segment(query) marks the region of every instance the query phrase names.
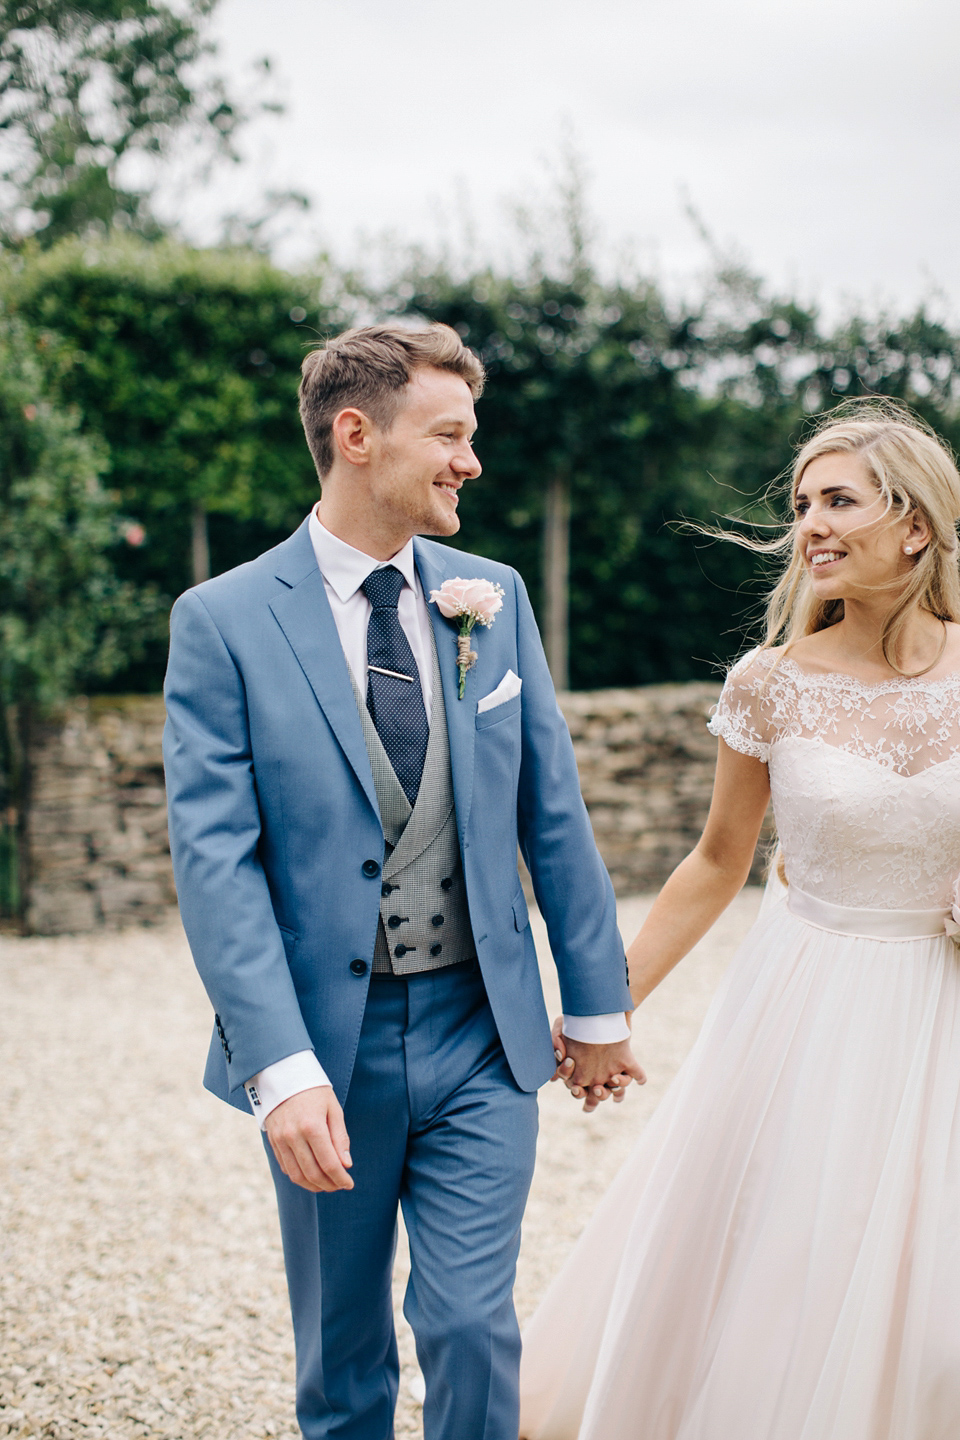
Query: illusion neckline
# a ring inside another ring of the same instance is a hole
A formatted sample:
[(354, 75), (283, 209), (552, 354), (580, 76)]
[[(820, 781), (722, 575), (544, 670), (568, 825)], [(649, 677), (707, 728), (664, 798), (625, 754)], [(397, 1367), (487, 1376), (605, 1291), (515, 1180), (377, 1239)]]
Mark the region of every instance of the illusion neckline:
[(960, 669), (944, 676), (934, 677), (926, 675), (911, 677), (893, 676), (886, 680), (868, 681), (850, 673), (836, 670), (813, 672), (806, 670), (790, 657), (779, 659), (768, 651), (774, 663), (769, 668), (773, 672), (788, 670), (805, 681), (818, 682), (834, 681), (858, 688), (863, 691), (881, 692), (911, 688), (926, 690), (960, 684)]

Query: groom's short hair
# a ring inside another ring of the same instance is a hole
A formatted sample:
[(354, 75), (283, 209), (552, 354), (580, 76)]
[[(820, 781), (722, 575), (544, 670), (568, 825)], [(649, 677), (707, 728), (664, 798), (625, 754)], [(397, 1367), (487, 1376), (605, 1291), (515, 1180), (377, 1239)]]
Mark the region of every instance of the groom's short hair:
[(415, 329), (394, 323), (351, 328), (309, 353), (304, 360), (298, 399), (306, 439), (321, 479), (329, 472), (334, 460), (332, 425), (337, 414), (347, 407), (363, 411), (381, 430), (389, 429), (401, 406), (404, 389), (418, 368), (437, 368), (462, 377), (476, 400), (482, 392), (485, 378), (483, 363), (463, 342), (456, 330), (439, 322)]

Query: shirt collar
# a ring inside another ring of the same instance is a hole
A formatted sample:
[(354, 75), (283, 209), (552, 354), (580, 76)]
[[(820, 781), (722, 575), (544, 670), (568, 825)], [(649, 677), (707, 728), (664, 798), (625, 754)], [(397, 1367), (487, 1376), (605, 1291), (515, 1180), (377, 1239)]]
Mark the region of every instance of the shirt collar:
[(379, 561), (345, 542), (333, 534), (322, 525), (314, 508), (310, 513), (308, 524), (310, 537), (320, 571), (342, 603), (351, 598), (375, 569), (390, 565), (399, 570), (408, 586), (419, 596), (420, 591), (412, 539), (389, 561)]

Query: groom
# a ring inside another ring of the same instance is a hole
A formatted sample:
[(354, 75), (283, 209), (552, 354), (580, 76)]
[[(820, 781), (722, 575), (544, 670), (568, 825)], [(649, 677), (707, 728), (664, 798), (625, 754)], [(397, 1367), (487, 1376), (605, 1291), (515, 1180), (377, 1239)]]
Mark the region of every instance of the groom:
[[(580, 796), (576, 765), (522, 581), (509, 567), (414, 537), (457, 533), (459, 489), (481, 472), (471, 444), (484, 370), (451, 328), (378, 326), (346, 332), (305, 358), (300, 395), (303, 426), (322, 484), (322, 499), (294, 535), (260, 558), (185, 593), (173, 609), (164, 743), (173, 858), (184, 926), (217, 1018), (204, 1083), (217, 1095), (256, 1114), (265, 1133), (277, 1196), (296, 1341), (298, 1418), (305, 1439), (390, 1440), (399, 1378), (390, 1289), (399, 1204), (410, 1239), (411, 1271), (405, 1303), (425, 1378), (424, 1431), (429, 1440), (516, 1440), (519, 1338), (512, 1297), (521, 1220), (535, 1159), (536, 1091), (556, 1069), (517, 861), (518, 842), (529, 867), (560, 977), (571, 1085), (615, 1087), (618, 1072), (638, 1076), (623, 1012), (631, 1007), (612, 891)], [(475, 655), (459, 695), (458, 620), (445, 618), (430, 595), (454, 577), (502, 587), (502, 609), (469, 640)]]

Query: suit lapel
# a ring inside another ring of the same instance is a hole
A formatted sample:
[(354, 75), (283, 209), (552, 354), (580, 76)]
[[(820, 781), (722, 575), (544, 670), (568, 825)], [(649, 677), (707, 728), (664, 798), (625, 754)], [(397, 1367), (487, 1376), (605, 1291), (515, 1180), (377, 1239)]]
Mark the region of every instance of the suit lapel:
[(286, 639), (293, 650), (323, 712), (375, 813), (380, 815), (370, 762), (354, 698), (349, 671), (308, 532), (307, 521), (300, 529), (277, 549), (277, 578), (287, 587), (270, 601), (270, 607)]
[(459, 837), (462, 845), (472, 802), (474, 771), (476, 692), (476, 666), (467, 672), (464, 699), (458, 697), (457, 640), (457, 622), (448, 621), (429, 600), (430, 590), (439, 588), (450, 573), (446, 565), (434, 557), (419, 538), (414, 538), (414, 546), (417, 568), (434, 631), (445, 709)]

